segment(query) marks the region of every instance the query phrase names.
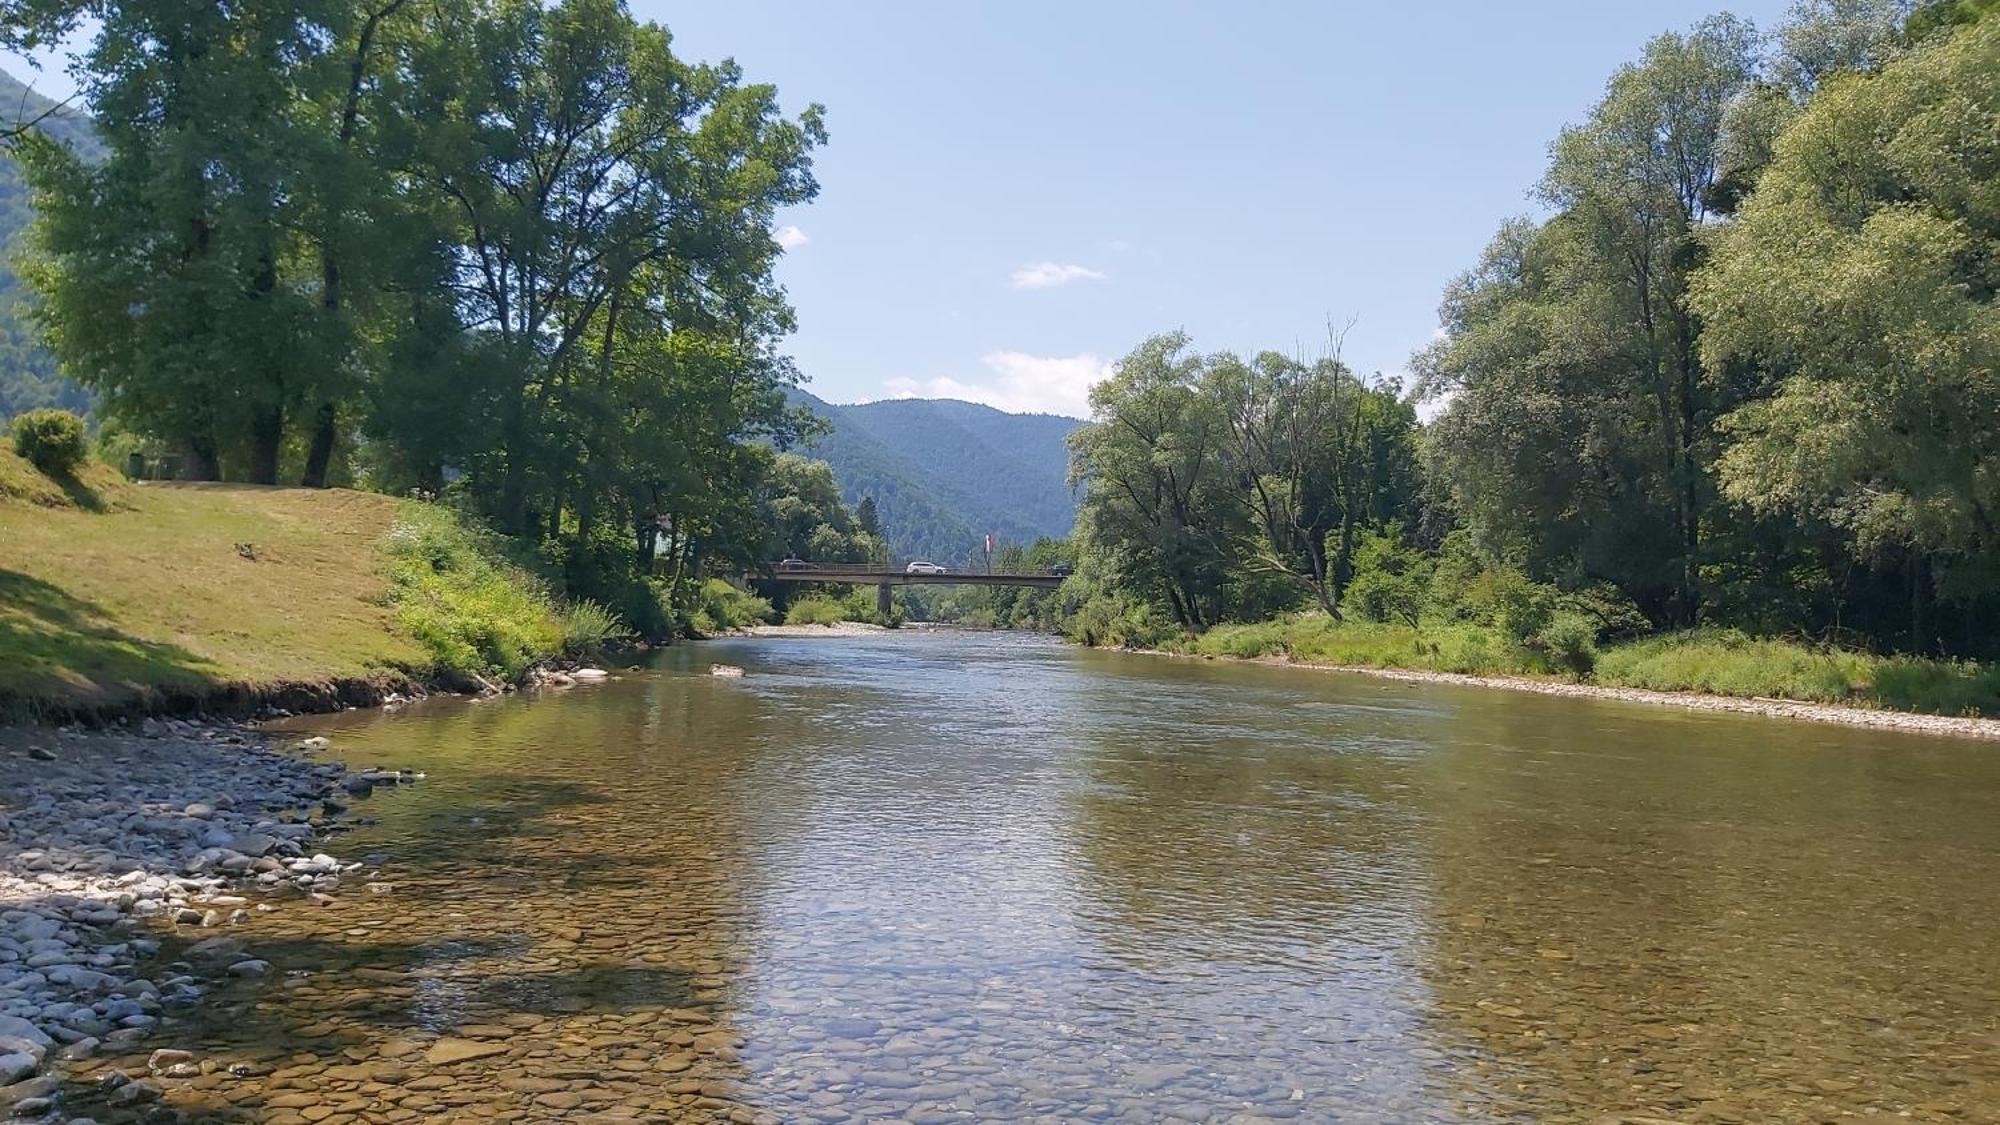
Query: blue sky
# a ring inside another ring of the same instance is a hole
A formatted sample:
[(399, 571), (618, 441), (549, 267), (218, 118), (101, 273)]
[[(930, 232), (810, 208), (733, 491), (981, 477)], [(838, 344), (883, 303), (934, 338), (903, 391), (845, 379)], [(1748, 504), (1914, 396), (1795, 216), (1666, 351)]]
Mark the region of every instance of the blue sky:
[[(825, 103), (832, 140), (818, 160), (821, 198), (783, 218), (803, 236), (780, 268), (801, 325), (788, 347), (822, 398), (852, 402), (905, 394), (974, 398), (1006, 408), (1083, 414), (1086, 385), (1147, 334), (1183, 328), (1201, 349), (1321, 351), (1330, 322), (1352, 323), (1343, 354), (1358, 371), (1398, 372), (1434, 332), (1441, 288), (1471, 263), (1503, 218), (1528, 211), (1549, 140), (1594, 103), (1611, 71), (1659, 31), (1684, 27), (1718, 8), (1684, 1), (1395, 4), (1301, 3), (667, 3), (639, 0), (638, 13), (667, 23), (688, 58), (735, 57), (751, 79), (775, 83), (788, 106)], [(1782, 16), (1786, 0), (1730, 5), (1765, 28)]]
[[(1588, 111), (1614, 67), (1635, 57), (1648, 37), (1718, 10), (1709, 3), (1437, 0), (1430, 4), (1046, 2), (971, 3), (633, 0), (638, 15), (668, 24), (684, 57), (737, 59), (752, 80), (774, 82), (788, 107), (823, 102), (833, 140), (818, 156), (821, 198), (782, 217), (790, 249), (779, 269), (801, 324), (787, 345), (819, 396), (846, 403), (910, 394), (970, 398), (1009, 409), (1083, 414), (1086, 387), (1147, 334), (1182, 328), (1200, 348), (1320, 353), (1330, 325), (1351, 322), (1343, 355), (1358, 371), (1396, 373), (1432, 335), (1441, 288), (1470, 264), (1503, 218), (1528, 211), (1549, 140)], [(1742, 0), (1729, 8), (1769, 28), (1788, 0)], [(59, 94), (70, 84), (47, 73), (36, 86)]]

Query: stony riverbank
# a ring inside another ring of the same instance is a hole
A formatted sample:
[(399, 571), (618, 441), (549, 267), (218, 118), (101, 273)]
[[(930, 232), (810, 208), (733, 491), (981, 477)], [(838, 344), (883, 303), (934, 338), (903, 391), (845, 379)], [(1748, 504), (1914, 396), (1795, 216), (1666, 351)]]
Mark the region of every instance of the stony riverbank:
[(2000, 740), (2000, 720), (1974, 717), (1947, 716), (1766, 698), (1746, 698), (1690, 692), (1675, 692), (1608, 686), (1526, 677), (1473, 675), (1435, 671), (1310, 663), (1279, 656), (1236, 658), (1147, 650), (1143, 654), (1181, 659), (1226, 660), (1368, 676), (1402, 681), (1504, 689), (1549, 695), (1677, 707), (1689, 710), (1739, 713), (1913, 733)]
[[(271, 966), (253, 954), (254, 918), (281, 896), (325, 902), (346, 882), (361, 893), (360, 863), (344, 863), (320, 850), (321, 838), (353, 798), (408, 777), (384, 772), (357, 773), (274, 748), (259, 736), (238, 728), (150, 719), (131, 735), (28, 727), (0, 731), (0, 1110), (27, 1119), (50, 1113), (66, 1065), (103, 1053), (129, 1053), (141, 1046), (166, 1017), (201, 1004), (209, 982), (265, 975)], [(164, 1050), (153, 1055), (149, 1074), (113, 1077), (110, 1103), (140, 1106), (159, 1096), (158, 1082), (197, 1073), (193, 1061)], [(306, 754), (325, 747), (321, 738), (303, 743)]]

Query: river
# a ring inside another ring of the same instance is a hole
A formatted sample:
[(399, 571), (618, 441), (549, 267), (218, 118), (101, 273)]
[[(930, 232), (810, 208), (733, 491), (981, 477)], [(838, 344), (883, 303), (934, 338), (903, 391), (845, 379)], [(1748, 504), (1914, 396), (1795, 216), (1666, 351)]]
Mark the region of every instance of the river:
[[(374, 855), (381, 887), (346, 887), (332, 907), (290, 903), (256, 922), (255, 947), (284, 974), (226, 989), (219, 1004), (161, 1039), (223, 1064), (203, 1089), (213, 1119), (288, 1121), (538, 1120), (943, 1121), (1014, 1119), (1416, 1121), (1820, 1121), (1848, 1114), (2000, 1121), (2000, 752), (1985, 744), (1595, 701), (1083, 650), (1028, 636), (908, 631), (864, 638), (727, 640), (679, 647), (605, 685), (478, 703), (455, 701), (299, 721), (350, 763), (415, 767), (428, 779), (357, 806), (376, 821), (338, 842), (342, 856)], [(462, 1061), (430, 1059), (438, 1035), (464, 1046)], [(710, 677), (712, 660), (743, 666), (743, 678)]]

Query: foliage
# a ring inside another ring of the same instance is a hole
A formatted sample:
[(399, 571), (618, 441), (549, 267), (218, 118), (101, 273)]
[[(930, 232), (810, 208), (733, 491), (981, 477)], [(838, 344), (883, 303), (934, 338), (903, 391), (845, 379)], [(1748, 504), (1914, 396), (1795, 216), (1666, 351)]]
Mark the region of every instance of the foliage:
[[(1229, 620), (1256, 619), (1309, 601), (1336, 617), (1357, 570), (1357, 547), (1372, 534), (1415, 514), (1421, 489), (1417, 476), (1414, 411), (1393, 381), (1369, 385), (1331, 357), (1307, 365), (1267, 351), (1248, 363), (1231, 354), (1197, 355), (1186, 336), (1175, 332), (1146, 340), (1120, 363), (1116, 374), (1092, 389), (1093, 420), (1071, 436), (1072, 477), (1084, 490), (1076, 541), (1079, 564), (1094, 573), (1093, 590), (1120, 595), (1101, 617), (1105, 627), (1123, 618), (1131, 601), (1150, 602), (1181, 630), (1200, 631)], [(1384, 578), (1366, 584), (1373, 610), (1389, 611)]]
[(571, 602), (561, 608), (562, 646), (567, 655), (592, 656), (601, 655), (608, 645), (631, 636), (631, 631), (617, 614), (599, 603), (585, 599)]
[(1346, 603), (1363, 619), (1376, 622), (1398, 621), (1417, 627), (1431, 600), (1431, 585), (1436, 569), (1435, 558), (1406, 544), (1398, 524), (1366, 534), (1356, 546), (1354, 562), (1355, 573), (1346, 591)]
[(824, 595), (814, 595), (794, 602), (787, 610), (784, 623), (788, 625), (833, 625), (849, 620), (846, 607), (842, 600)]
[(0, 20), (8, 44), (78, 43), (73, 73), (103, 137), (95, 156), (30, 133), (17, 151), (39, 206), (28, 265), (46, 338), (66, 371), (97, 393), (107, 418), (180, 454), (186, 476), (326, 485), (361, 471), (375, 488), (454, 494), (558, 566), (568, 594), (598, 600), (650, 634), (671, 627), (706, 568), (754, 563), (763, 544), (754, 501), (771, 452), (811, 428), (784, 400), (797, 375), (774, 347), (793, 319), (772, 272), (776, 210), (813, 198), (812, 153), (826, 139), (818, 106), (786, 117), (772, 87), (746, 82), (734, 63), (695, 64), (673, 55), (665, 28), (637, 20), (616, 0), (343, 1), (241, 12), (179, 1), (20, 0)]
[(1371, 388), (1331, 355), (1310, 365), (1267, 351), (1246, 364), (1232, 356), (1214, 357), (1204, 378), (1203, 394), (1217, 401), (1227, 425), (1227, 465), (1244, 483), (1237, 495), (1255, 535), (1244, 556), (1250, 571), (1286, 577), (1330, 615), (1340, 616), (1340, 595), (1355, 573), (1357, 536), (1402, 515), (1415, 492), (1414, 411), (1393, 381)]
[(76, 415), (66, 410), (52, 409), (37, 409), (20, 414), (13, 419), (10, 429), (13, 450), (44, 473), (53, 476), (70, 476), (85, 463), (89, 453), (84, 422)]
[(1535, 643), (1555, 668), (1578, 680), (1588, 679), (1595, 668), (1597, 660), (1597, 628), (1594, 622), (1575, 612), (1560, 612), (1552, 615), (1536, 634)]
[[(909, 586), (899, 588), (898, 593), (912, 618), (990, 628), (1056, 631), (1062, 627), (1068, 597), (1060, 590), (994, 586)], [(994, 572), (1044, 574), (1062, 566), (1074, 567), (1075, 553), (1068, 541), (1043, 537), (1026, 547), (1003, 543), (990, 559)]]
[(1721, 139), (1726, 110), (1749, 88), (1756, 71), (1756, 34), (1742, 22), (1719, 16), (1649, 43), (1641, 61), (1618, 70), (1586, 123), (1564, 130), (1553, 147), (1541, 194), (1558, 212), (1544, 224), (1517, 221), (1503, 228), (1478, 268), (1450, 288), (1441, 311), (1447, 335), (1418, 359), (1424, 392), (1451, 400), (1426, 448), (1457, 509), (1491, 554), (1518, 557), (1538, 580), (1589, 574), (1614, 580), (1658, 622), (1691, 622), (1701, 612), (1700, 547), (1715, 503), (1707, 472), (1714, 453), (1713, 416), (1739, 392), (1729, 381), (1705, 378), (1697, 348), (1699, 323), (1684, 299), (1712, 192), (1721, 175)]
[[(86, 414), (91, 406), (90, 394), (59, 372), (54, 358), (38, 339), (32, 316), (32, 299), (15, 271), (13, 261), (20, 233), (27, 228), (33, 216), (31, 194), (13, 156), (0, 152), (0, 421), (34, 408), (60, 408)], [(83, 113), (42, 96), (10, 76), (0, 72), (0, 133), (28, 126), (94, 160), (101, 150), (90, 119)]]
[(1693, 301), (1708, 325), (1702, 347), (1712, 370), (1751, 366), (1770, 373), (1775, 391), (1732, 412), (1722, 424), (1731, 443), (1720, 459), (1721, 486), (1728, 496), (1762, 513), (1818, 520), (1844, 533), (1856, 561), (1911, 557), (1918, 595), (1927, 585), (1960, 604), (2000, 592), (2000, 575), (1990, 563), (2000, 540), (1990, 516), (2000, 497), (2000, 307), (1995, 301), (2000, 255), (2000, 204), (1992, 189), (2000, 167), (2000, 23), (1988, 20), (1911, 51), (1879, 71), (1823, 88), (1781, 138), (1753, 197), (1715, 240), (1714, 262), (1696, 279)]
[(574, 619), (565, 615), (541, 584), (505, 561), (501, 540), (442, 507), (414, 504), (398, 521), (385, 542), (390, 588), (388, 599), (401, 625), (428, 651), (437, 670), (464, 677), (518, 678), (533, 664), (561, 650)]
[(874, 589), (855, 589), (839, 596), (824, 593), (811, 595), (793, 602), (786, 610), (784, 621), (785, 625), (832, 625), (848, 622), (894, 627), (903, 623), (904, 617), (896, 610), (886, 619), (877, 611), (874, 600)]
[(769, 601), (722, 579), (711, 578), (704, 581), (699, 588), (699, 599), (690, 619), (691, 628), (698, 634), (710, 634), (732, 629), (746, 628), (770, 622), (774, 609)]
[(822, 564), (884, 561), (888, 551), (878, 538), (866, 532), (844, 503), (830, 465), (794, 454), (778, 454), (763, 478), (758, 510), (769, 540), (759, 559), (773, 561), (789, 557)]

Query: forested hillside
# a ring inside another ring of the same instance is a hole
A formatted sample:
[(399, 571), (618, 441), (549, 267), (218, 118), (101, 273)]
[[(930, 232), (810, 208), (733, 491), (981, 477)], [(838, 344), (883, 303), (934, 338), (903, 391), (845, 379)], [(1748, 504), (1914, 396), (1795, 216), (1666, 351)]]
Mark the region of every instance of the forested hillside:
[[(90, 400), (84, 389), (57, 374), (54, 358), (35, 341), (32, 326), (25, 321), (23, 302), (26, 294), (13, 267), (16, 240), (31, 218), (30, 192), (13, 159), (0, 152), (0, 276), (0, 420), (33, 408), (53, 406), (82, 411)], [(12, 76), (0, 71), (0, 131), (29, 123), (89, 157), (96, 155), (100, 144), (87, 116), (37, 94)]]
[(903, 399), (837, 406), (798, 390), (794, 400), (830, 422), (831, 429), (809, 452), (832, 465), (850, 506), (873, 496), (884, 537), (897, 558), (924, 557), (951, 564), (962, 564), (990, 532), (1000, 541), (1025, 544), (1044, 536), (1060, 538), (1069, 534), (1076, 510), (1067, 481), (1067, 436), (1081, 424), (1078, 420), (1052, 415), (1009, 414), (984, 405), (952, 400)]

